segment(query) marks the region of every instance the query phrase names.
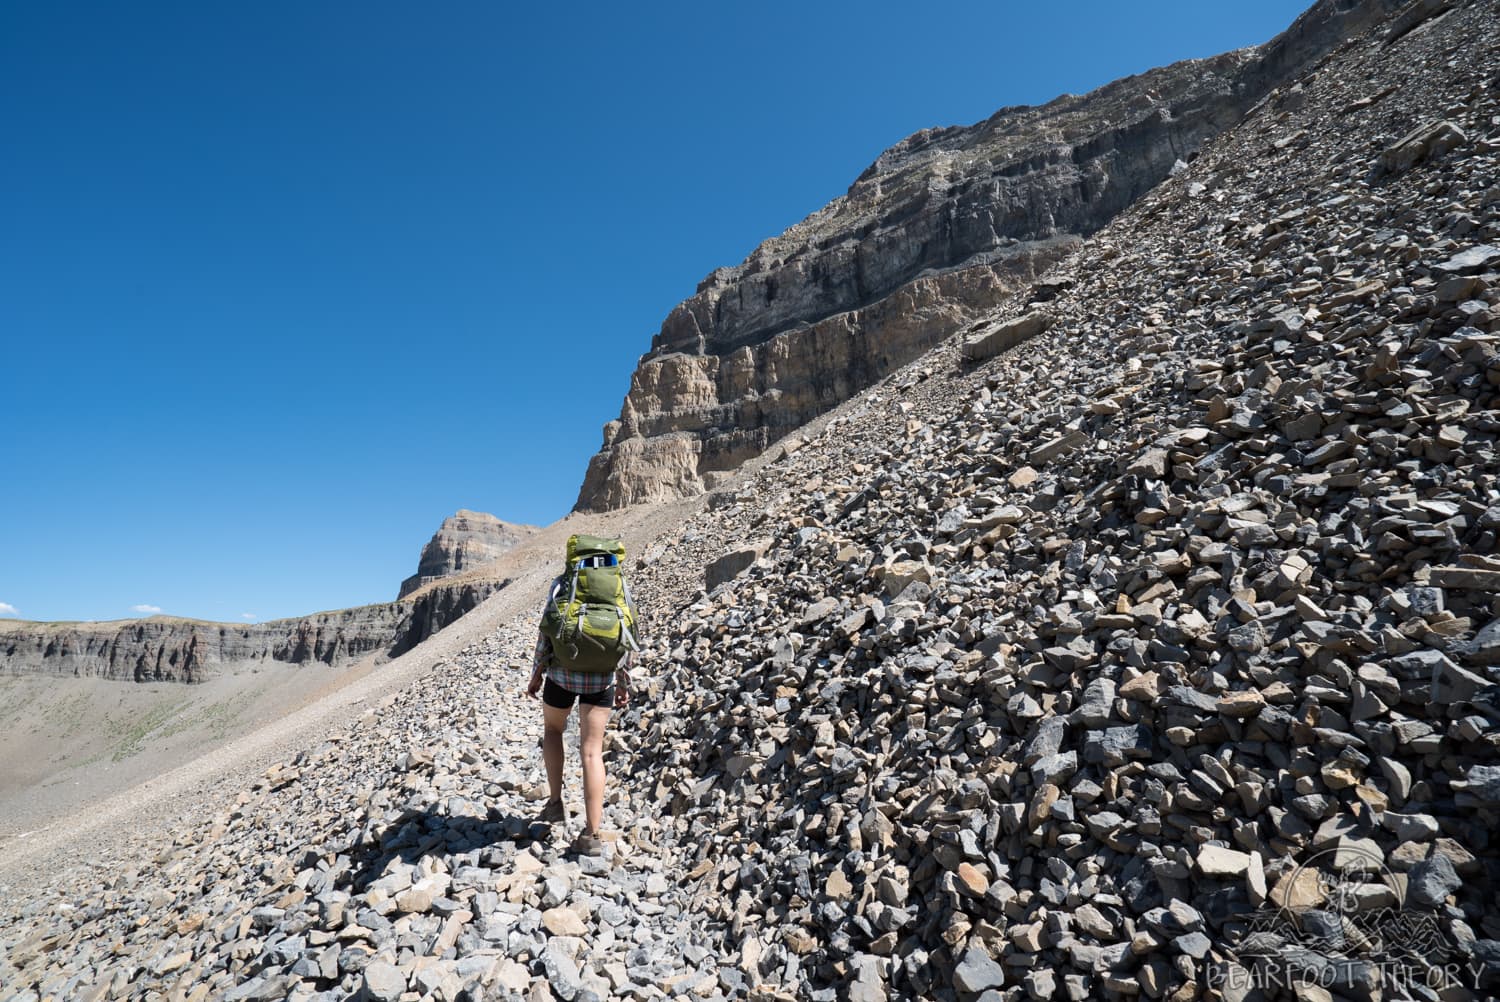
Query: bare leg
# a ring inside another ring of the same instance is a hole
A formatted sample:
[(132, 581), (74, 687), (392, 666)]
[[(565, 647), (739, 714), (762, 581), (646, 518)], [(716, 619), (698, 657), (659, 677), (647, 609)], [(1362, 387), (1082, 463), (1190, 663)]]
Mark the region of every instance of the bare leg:
[(547, 774), (551, 801), (561, 802), (565, 752), (563, 736), (571, 708), (559, 708), (544, 704), (543, 758)]
[(603, 759), (603, 739), (612, 707), (579, 704), (580, 748), (582, 761), (587, 831), (597, 835), (601, 821), (605, 781), (605, 771)]

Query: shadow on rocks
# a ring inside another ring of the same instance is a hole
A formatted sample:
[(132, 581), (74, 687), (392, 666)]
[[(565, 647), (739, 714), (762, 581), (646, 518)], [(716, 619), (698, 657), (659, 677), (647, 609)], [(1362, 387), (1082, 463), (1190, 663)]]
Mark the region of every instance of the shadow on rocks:
[(441, 814), (441, 804), (436, 803), (421, 809), (408, 809), (348, 849), (352, 873), (349, 889), (354, 894), (362, 893), (385, 873), (393, 860), (398, 859), (408, 865), (414, 865), (425, 855), (441, 855), (456, 863), (455, 857), (469, 856), (470, 865), (498, 866), (513, 858), (515, 850), (550, 841), (554, 826), (531, 817), (518, 817), (491, 808), (486, 818)]

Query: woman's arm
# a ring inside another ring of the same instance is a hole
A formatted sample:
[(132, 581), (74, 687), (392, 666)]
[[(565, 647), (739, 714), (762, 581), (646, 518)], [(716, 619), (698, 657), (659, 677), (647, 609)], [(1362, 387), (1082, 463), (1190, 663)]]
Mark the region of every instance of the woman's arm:
[(628, 706), (630, 683), (629, 671), (634, 658), (634, 652), (628, 653), (616, 672), (614, 686), (614, 707), (623, 709)]
[(526, 690), (528, 696), (534, 697), (538, 695), (543, 686), (544, 668), (550, 654), (550, 643), (547, 637), (539, 631), (538, 638), (533, 657), (533, 671)]

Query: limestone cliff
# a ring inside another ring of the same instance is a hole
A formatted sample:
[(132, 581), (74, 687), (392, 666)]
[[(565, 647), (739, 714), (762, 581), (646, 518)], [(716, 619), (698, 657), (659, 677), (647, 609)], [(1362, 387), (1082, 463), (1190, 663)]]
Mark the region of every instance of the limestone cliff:
[(397, 601), (259, 623), (218, 623), (162, 616), (120, 621), (50, 623), (0, 619), (0, 673), (99, 677), (130, 681), (201, 682), (226, 669), (266, 662), (339, 665), (372, 653), (398, 656), (456, 620), (509, 582), (494, 576), (461, 582), (444, 580), (456, 573), (491, 561), (538, 529), (532, 526), (508, 524), (488, 514), (462, 510), (445, 520), (422, 552), (417, 574), (403, 581)]
[(374, 652), (397, 656), (464, 615), (505, 583), (492, 581), (472, 581), (461, 584), (433, 585), (404, 600), (253, 624), (217, 623), (160, 616), (135, 621), (52, 623), (0, 620), (0, 672), (98, 677), (127, 681), (201, 682), (229, 667), (269, 662), (338, 665)]
[(1399, 6), (1394, 0), (1321, 0), (1282, 34), (1263, 46), (1185, 62), (1119, 80), (1084, 96), (1064, 95), (1041, 107), (1006, 107), (976, 126), (924, 129), (884, 152), (842, 197), (757, 248), (742, 264), (713, 271), (666, 319), (634, 374), (618, 420), (605, 425), (603, 448), (592, 458), (578, 498), (577, 510), (602, 510), (696, 493), (718, 472), (731, 470), (778, 438), (882, 377), (1030, 285), (1084, 236), (1098, 230), (1283, 83), (1294, 80), (1355, 32)]
[(537, 527), (504, 522), (490, 514), (463, 509), (445, 519), (438, 530), (422, 550), (417, 573), (402, 581), (398, 597), (405, 597), (425, 585), (456, 573), (494, 560), (519, 542), (538, 531)]

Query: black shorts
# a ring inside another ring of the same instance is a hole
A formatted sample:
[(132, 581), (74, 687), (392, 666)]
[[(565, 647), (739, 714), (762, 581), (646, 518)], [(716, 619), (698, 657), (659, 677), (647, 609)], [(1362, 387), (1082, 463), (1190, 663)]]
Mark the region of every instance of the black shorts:
[(575, 698), (580, 705), (588, 705), (613, 707), (614, 683), (612, 678), (610, 686), (598, 692), (585, 694), (574, 692), (546, 678), (542, 694), (544, 703), (555, 708), (570, 709), (574, 704)]

